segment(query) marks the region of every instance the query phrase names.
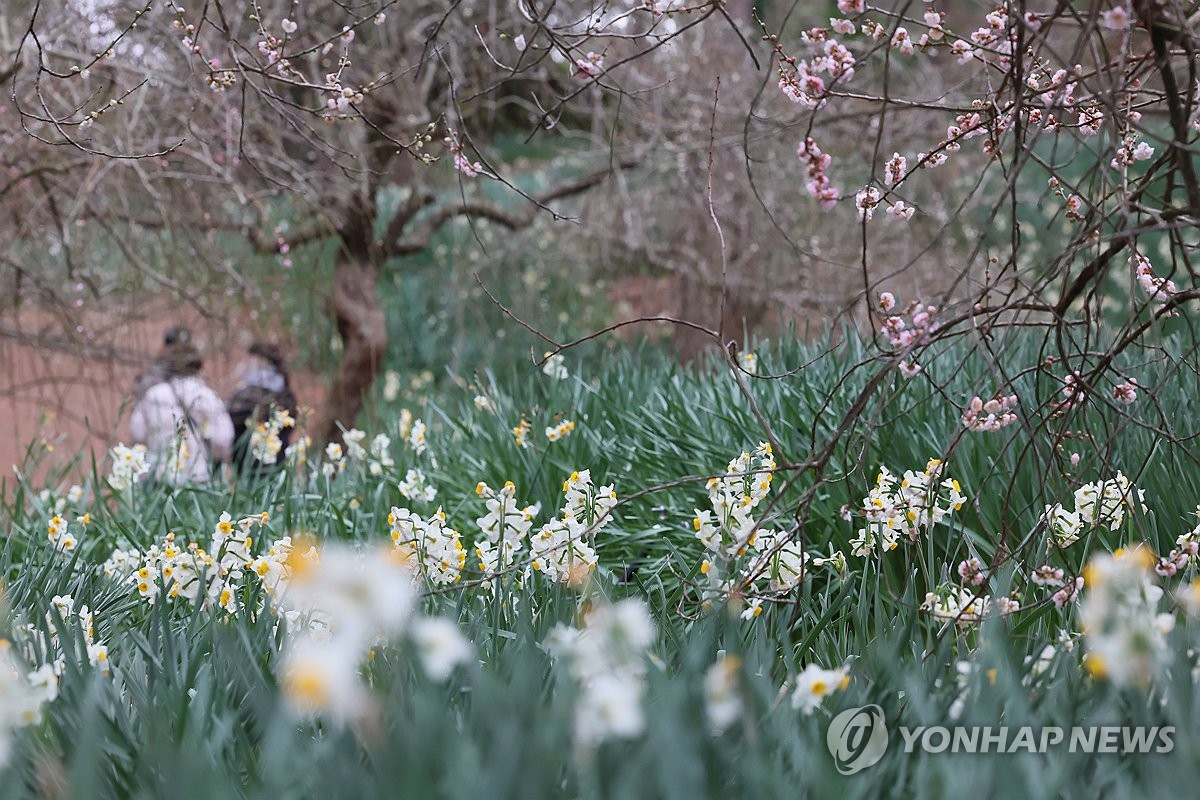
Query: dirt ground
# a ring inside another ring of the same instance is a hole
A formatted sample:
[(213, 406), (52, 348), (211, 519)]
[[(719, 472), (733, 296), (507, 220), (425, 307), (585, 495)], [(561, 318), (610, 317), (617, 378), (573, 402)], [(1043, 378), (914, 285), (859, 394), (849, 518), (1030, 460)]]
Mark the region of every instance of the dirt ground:
[[(162, 303), (147, 303), (137, 320), (107, 320), (94, 315), (79, 321), (84, 334), (74, 341), (63, 341), (56, 333), (64, 329), (61, 319), (47, 312), (26, 310), (15, 316), (6, 314), (6, 328), (19, 330), (24, 341), (0, 336), (0, 483), (12, 488), (13, 466), (25, 463), (30, 447), (46, 449), (42, 464), (30, 471), (35, 487), (54, 469), (74, 462), (76, 477), (89, 470), (92, 452), (100, 462), (108, 448), (119, 441), (130, 442), (129, 420), (133, 382), (160, 349), (163, 331), (180, 323), (192, 329), (205, 360), (201, 376), (224, 398), (232, 392), (234, 368), (246, 357), (246, 348), (258, 334), (249, 329), (210, 323), (195, 313)], [(302, 406), (318, 407), (323, 389), (318, 377), (298, 370), (291, 376)], [(54, 340), (54, 346), (35, 346), (33, 340)], [(286, 354), (288, 342), (280, 342)]]

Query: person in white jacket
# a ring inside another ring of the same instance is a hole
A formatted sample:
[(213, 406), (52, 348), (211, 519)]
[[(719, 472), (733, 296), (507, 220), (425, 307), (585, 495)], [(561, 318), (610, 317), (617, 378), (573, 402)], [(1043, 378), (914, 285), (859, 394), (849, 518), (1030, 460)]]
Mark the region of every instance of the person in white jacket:
[(176, 484), (208, 482), (215, 462), (229, 461), (234, 437), (234, 428), (222, 400), (199, 376), (202, 360), (186, 328), (172, 328), (164, 339), (164, 350), (138, 382), (138, 398), (130, 420), (133, 440), (145, 444), (154, 465), (153, 474), (158, 481)]

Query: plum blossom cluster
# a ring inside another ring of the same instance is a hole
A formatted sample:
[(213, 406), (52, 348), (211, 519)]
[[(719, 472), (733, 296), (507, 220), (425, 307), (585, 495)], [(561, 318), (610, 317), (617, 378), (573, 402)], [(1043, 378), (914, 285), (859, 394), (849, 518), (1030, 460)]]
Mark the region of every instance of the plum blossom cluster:
[(806, 177), (805, 187), (810, 196), (816, 199), (822, 207), (829, 209), (834, 207), (840, 197), (840, 190), (832, 185), (827, 171), (832, 159), (830, 155), (822, 151), (812, 138), (808, 137), (797, 147), (797, 157), (805, 167)]
[(1094, 555), (1084, 570), (1085, 591), (1079, 606), (1079, 618), (1085, 637), (1086, 651), (1083, 664), (1094, 677), (1106, 679), (1118, 686), (1134, 684), (1145, 687), (1164, 668), (1169, 654), (1165, 636), (1174, 627), (1175, 617), (1168, 613), (1159, 613), (1158, 607), (1164, 591), (1155, 583), (1153, 568), (1156, 559), (1145, 545)]
[(865, 520), (865, 524), (851, 541), (854, 556), (865, 557), (878, 551), (882, 553), (895, 549), (903, 535), (914, 543), (924, 533), (961, 508), (966, 499), (957, 480), (943, 476), (943, 463), (937, 459), (930, 459), (922, 473), (907, 469), (899, 480), (885, 465), (880, 467), (875, 486), (861, 502), (858, 513)]
[(424, 671), (432, 680), (445, 681), (457, 666), (471, 662), (474, 651), (453, 620), (419, 615), (413, 577), (394, 549), (358, 551), (345, 546), (327, 545), (320, 551), (299, 561), (278, 607), (286, 623), (287, 635), (278, 670), (283, 696), (295, 713), (303, 717), (318, 716), (335, 724), (359, 723), (369, 718), (374, 706), (368, 686), (361, 672), (371, 649), (384, 646), (401, 634), (406, 634), (419, 653)]
[(612, 508), (617, 504), (617, 496), (613, 485), (594, 486), (589, 470), (574, 471), (563, 483), (564, 503), (560, 516), (544, 524), (538, 532), (530, 536), (531, 563), (530, 568), (551, 580), (575, 587), (583, 587), (598, 561), (594, 547), (596, 534), (612, 521)]
[(1114, 386), (1112, 396), (1115, 401), (1124, 405), (1130, 405), (1136, 402), (1138, 385), (1135, 380), (1130, 379), (1122, 382)]
[[(1178, 288), (1172, 280), (1161, 278), (1155, 275), (1150, 260), (1137, 252), (1129, 257), (1129, 265), (1133, 268), (1138, 285), (1148, 296), (1152, 302), (1157, 302), (1162, 306), (1179, 292)], [(1179, 312), (1172, 310), (1168, 315), (1177, 316)]]
[(906, 158), (896, 151), (885, 165), (884, 180), (884, 184), (889, 187), (894, 186), (902, 182), (907, 173), (907, 162)]
[(325, 76), (324, 91), (326, 96), (324, 117), (329, 121), (337, 115), (343, 115), (348, 111), (363, 103), (365, 98), (363, 89), (351, 86), (343, 85), (339, 73), (330, 73)]
[(976, 586), (980, 586), (987, 580), (988, 574), (980, 560), (975, 557), (971, 557), (960, 562), (956, 570), (960, 578), (965, 585)]
[(1016, 422), (1017, 418), (1016, 413), (1012, 410), (1017, 407), (1018, 399), (1016, 395), (1009, 395), (994, 398), (985, 402), (978, 395), (972, 398), (962, 416), (962, 423), (964, 427), (973, 432), (992, 432), (997, 431)]
[[(1195, 564), (1196, 560), (1200, 554), (1200, 523), (1191, 530), (1182, 534), (1177, 538), (1176, 545), (1167, 555), (1159, 558), (1154, 568), (1155, 573), (1162, 577), (1174, 577), (1180, 572), (1184, 570), (1191, 564)], [(1200, 506), (1195, 513), (1200, 519)]]
[(1063, 609), (1075, 602), (1078, 598), (1081, 591), (1084, 585), (1084, 577), (1078, 576), (1071, 580), (1064, 582), (1060, 579), (1061, 587), (1051, 597), (1052, 601), (1057, 608)]
[[(855, 194), (855, 204), (860, 220), (869, 221), (873, 219), (876, 210), (883, 200), (883, 194), (876, 187), (868, 185)], [(884, 184), (888, 187), (898, 186), (907, 176), (907, 159), (897, 152), (886, 162), (884, 170)], [(890, 219), (909, 221), (915, 214), (917, 209), (901, 200), (896, 200), (887, 204), (886, 212)]]
[(898, 307), (897, 300), (891, 292), (881, 292), (879, 299), (879, 309), (886, 315), (882, 328), (882, 334), (892, 346), (901, 349), (906, 348), (938, 330), (939, 325), (934, 316), (938, 310), (936, 306), (913, 302), (905, 311), (893, 313)]
[(1153, 157), (1154, 148), (1144, 141), (1138, 142), (1135, 137), (1127, 136), (1122, 141), (1110, 163), (1113, 169), (1123, 170), (1136, 161), (1145, 161)]
[(1077, 194), (1069, 193), (1063, 189), (1057, 178), (1051, 177), (1048, 182), (1052, 191), (1063, 200), (1064, 214), (1067, 220), (1075, 222), (1084, 221), (1086, 210), (1083, 199)]
[(576, 71), (575, 76), (579, 78), (588, 79), (595, 78), (602, 74), (604, 70), (604, 56), (593, 51), (588, 51), (584, 56), (575, 59), (574, 63)]
[(1136, 487), (1119, 470), (1114, 478), (1083, 484), (1074, 492), (1074, 509), (1068, 510), (1060, 503), (1045, 506), (1043, 520), (1048, 524), (1054, 544), (1060, 548), (1068, 547), (1079, 539), (1081, 535), (1103, 525), (1113, 532), (1121, 527), (1132, 504), (1136, 503), (1143, 513), (1148, 510), (1144, 502), (1145, 491)]
[(107, 481), (111, 488), (119, 492), (126, 492), (150, 473), (150, 467), (146, 446), (138, 443), (129, 448), (120, 442), (109, 451), (110, 459), (112, 463)]
[[(876, 10), (894, 18), (894, 25), (863, 17), (868, 4), (850, 0), (838, 3), (839, 11), (848, 18), (830, 18), (828, 28), (816, 27), (800, 32), (801, 41), (815, 53), (806, 61), (786, 54), (777, 37), (768, 36), (778, 57), (778, 87), (789, 100), (812, 110), (834, 101), (834, 85), (850, 80), (858, 63), (853, 53), (836, 38), (863, 34), (876, 42), (872, 55), (888, 52), (912, 57), (918, 50), (935, 54), (946, 50), (961, 65), (973, 63), (1007, 72), (1013, 68), (1016, 43), (1041, 28), (1046, 15), (1035, 12), (1018, 13), (1006, 2), (997, 3), (985, 16), (981, 24), (964, 37), (951, 36), (946, 26), (946, 15), (927, 4), (919, 16)], [(1109, 111), (1107, 102), (1086, 90), (1085, 68), (1078, 64), (1055, 64), (1051, 59), (1032, 57), (1020, 61), (1015, 83), (1023, 95), (1017, 104), (994, 93), (971, 99), (969, 109), (957, 108), (944, 136), (930, 148), (907, 158), (897, 151), (884, 167), (883, 186), (894, 187), (906, 178), (911, 160), (914, 169), (932, 169), (946, 164), (966, 140), (979, 137), (981, 153), (992, 159), (1001, 155), (1003, 137), (1016, 128), (1025, 136), (1038, 129), (1053, 134), (1065, 129), (1084, 137), (1096, 136), (1109, 119), (1123, 132), (1140, 119), (1138, 92), (1131, 91), (1120, 108)], [(828, 158), (808, 139), (797, 152), (807, 170), (809, 193), (831, 208), (838, 197), (827, 176)], [(1111, 164), (1123, 171), (1131, 164), (1152, 158), (1155, 148), (1133, 135), (1119, 139)], [(855, 206), (861, 220), (870, 221), (887, 196), (878, 187), (867, 185), (855, 194)], [(1064, 190), (1053, 177), (1050, 188), (1063, 199), (1069, 221), (1083, 221), (1087, 210), (1083, 197)], [(1124, 7), (1105, 10), (1102, 25), (1118, 30), (1128, 27), (1130, 15)], [(910, 220), (916, 209), (904, 201), (886, 202), (887, 213), (892, 220)], [(1123, 37), (1119, 47), (1130, 48), (1130, 37)], [(1025, 124), (1017, 128), (1017, 112)]]
[(472, 161), (464, 152), (463, 147), (455, 133), (451, 130), (443, 141), (447, 149), (452, 154), (454, 168), (465, 177), (472, 178), (484, 173), (484, 167), (478, 160)]
[(855, 194), (855, 206), (858, 212), (859, 219), (865, 221), (870, 221), (873, 217), (876, 209), (881, 199), (881, 194), (879, 190), (873, 186), (865, 186)]
[(486, 514), (475, 520), (483, 537), (475, 542), (475, 553), (479, 561), (479, 569), (482, 574), (491, 577), (514, 566), (517, 554), (523, 551), (529, 532), (541, 508), (535, 504), (522, 507), (515, 501), (516, 485), (509, 480), (497, 491), (482, 482), (477, 484), (476, 494), (485, 500)]
[(1086, 390), (1081, 373), (1077, 370), (1072, 370), (1063, 377), (1061, 392), (1064, 398), (1053, 405), (1055, 412), (1062, 413), (1082, 406), (1086, 400)]
[[(234, 70), (222, 68), (220, 60), (216, 58), (205, 58), (204, 49), (196, 38), (196, 26), (186, 20), (186, 9), (170, 4), (175, 16), (172, 26), (180, 36), (180, 43), (188, 53), (202, 60), (207, 71), (204, 78), (206, 85), (215, 92), (224, 92), (236, 84), (237, 74)], [(258, 48), (263, 51), (263, 45), (261, 41)], [(93, 112), (92, 119), (96, 116)]]
[(786, 69), (781, 66), (779, 84), (781, 91), (793, 102), (809, 108), (816, 108), (824, 102), (821, 98), (825, 91), (824, 81), (817, 75), (811, 72), (807, 62), (800, 61), (791, 69)]
[(656, 638), (655, 626), (645, 602), (639, 599), (626, 599), (612, 605), (596, 604), (584, 615), (582, 626), (578, 628), (558, 625), (550, 633), (545, 643), (548, 651), (565, 667), (580, 689), (574, 716), (575, 745), (583, 752), (590, 751), (604, 741), (613, 738), (632, 738), (642, 734), (645, 724), (642, 700), (645, 690), (646, 655)]

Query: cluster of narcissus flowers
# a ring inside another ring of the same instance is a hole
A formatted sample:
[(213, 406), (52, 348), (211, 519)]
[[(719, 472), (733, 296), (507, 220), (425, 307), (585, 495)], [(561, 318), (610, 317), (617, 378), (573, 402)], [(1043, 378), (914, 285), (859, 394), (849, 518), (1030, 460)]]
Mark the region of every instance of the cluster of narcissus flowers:
[[(428, 426), (420, 419), (414, 419), (412, 412), (405, 408), (401, 410), (399, 429), (398, 433), (408, 446), (419, 457), (427, 451), (427, 438)], [(431, 462), (436, 466), (436, 459), (431, 458)]]
[[(87, 606), (81, 606), (77, 613), (71, 595), (56, 596), (51, 599), (51, 610), (46, 613), (44, 627), (29, 623), (16, 627), (13, 641), (0, 638), (0, 768), (7, 760), (10, 746), (9, 737), (14, 729), (39, 723), (43, 704), (54, 701), (58, 694), (59, 683), (65, 672), (66, 656), (58, 625), (78, 623), (80, 639), (90, 663), (104, 674), (108, 674), (108, 651), (105, 645), (95, 640), (93, 614)], [(74, 636), (68, 632), (63, 632), (62, 636)], [(27, 667), (34, 664), (41, 665), (31, 669)]]
[[(385, 434), (377, 434), (368, 445), (364, 445), (366, 432), (353, 428), (343, 433), (344, 446), (334, 441), (328, 444), (325, 451), (326, 460), (322, 465), (322, 474), (328, 478), (332, 478), (349, 469), (352, 465), (363, 466), (370, 475), (378, 477), (387, 469), (393, 467), (395, 463), (390, 454), (391, 438)], [(414, 425), (421, 424), (421, 441), (424, 441), (424, 427), (419, 420)]]
[(546, 353), (544, 356), (546, 360), (543, 366), (543, 373), (556, 380), (564, 380), (569, 377), (569, 373), (565, 365), (565, 358), (560, 354), (554, 354)]
[[(706, 603), (711, 602), (711, 597), (727, 598), (733, 595), (738, 584), (742, 586), (741, 592), (753, 598), (741, 615), (747, 620), (761, 615), (763, 597), (786, 594), (798, 585), (812, 556), (800, 542), (783, 533), (760, 528), (754, 513), (771, 489), (776, 466), (770, 443), (760, 443), (752, 453), (744, 452), (727, 464), (726, 475), (709, 479), (707, 485), (711, 510), (697, 510), (692, 522), (695, 535), (705, 547), (709, 556), (701, 564), (701, 572), (707, 579)], [(832, 563), (842, 557), (835, 553), (830, 559), (821, 559)]]
[(541, 509), (536, 505), (520, 507), (515, 500), (516, 486), (510, 481), (498, 490), (494, 490), (481, 481), (476, 485), (476, 494), (485, 499), (486, 514), (476, 520), (483, 537), (475, 542), (475, 552), (479, 560), (478, 566), (480, 573), (490, 577), (511, 568), (515, 561), (516, 554), (524, 549), (524, 545), (534, 519)]
[(252, 428), (249, 443), (249, 449), (253, 458), (264, 464), (274, 464), (283, 445), (279, 435), (283, 429), (294, 427), (295, 421), (287, 410), (272, 404), (266, 420), (256, 421), (252, 418), (247, 420), (247, 427)]
[(967, 587), (942, 586), (937, 591), (927, 593), (920, 609), (937, 618), (962, 623), (978, 622), (990, 614), (1005, 615), (1014, 613), (1020, 610), (1020, 602), (1013, 597), (1005, 597), (993, 598), (989, 595), (983, 595)]
[(531, 424), (526, 419), (522, 419), (512, 430), (515, 444), (519, 447), (524, 448), (528, 446), (526, 438), (531, 428)]
[(573, 472), (563, 483), (564, 503), (561, 516), (546, 523), (537, 533), (530, 536), (531, 568), (553, 580), (575, 586), (583, 585), (597, 563), (597, 556), (593, 546), (595, 534), (611, 521), (611, 511), (618, 500), (613, 485), (594, 487), (589, 470)]
[(143, 445), (137, 444), (132, 447), (126, 447), (122, 442), (110, 449), (110, 456), (112, 464), (108, 480), (109, 485), (118, 492), (126, 491), (145, 477), (150, 471), (150, 465), (147, 455), (147, 448)]
[(55, 618), (71, 625), (78, 623), (80, 635), (90, 664), (108, 674), (108, 649), (106, 645), (96, 640), (93, 613), (87, 605), (81, 605), (77, 612), (72, 595), (55, 595), (51, 600), (52, 612), (48, 611), (45, 616), (45, 633), (34, 624), (28, 623), (15, 630), (16, 637), (26, 663), (44, 663), (34, 674), (38, 682), (55, 682), (64, 674), (66, 658)]
[(355, 550), (345, 546), (327, 545), (319, 552), (294, 560), (287, 591), (277, 607), (287, 624), (287, 637), (278, 671), (283, 695), (291, 707), (301, 716), (319, 716), (338, 724), (364, 721), (371, 713), (373, 700), (360, 671), (374, 649), (385, 645), (404, 632), (417, 647), (426, 674), (436, 680), (446, 680), (457, 665), (471, 661), (474, 652), (454, 622), (448, 619), (420, 617), (412, 574), (394, 549)]
[(420, 468), (412, 468), (406, 471), (405, 479), (398, 484), (399, 491), (405, 498), (412, 501), (430, 503), (436, 498), (437, 488), (428, 483), (425, 473)]
[(899, 481), (885, 466), (881, 466), (875, 486), (863, 500), (859, 512), (866, 519), (866, 524), (851, 541), (853, 555), (864, 557), (878, 550), (884, 552), (895, 549), (902, 535), (915, 542), (921, 534), (961, 508), (966, 499), (957, 480), (947, 477), (942, 479), (943, 463), (937, 459), (931, 459), (922, 473), (907, 470)]
[(49, 541), (55, 550), (68, 553), (74, 550), (77, 544), (77, 540), (69, 530), (69, 524), (66, 519), (59, 514), (55, 514), (48, 522), (47, 533)]
[(575, 422), (568, 420), (564, 420), (558, 424), (545, 429), (546, 438), (551, 442), (556, 441), (567, 436), (575, 430)]
[[(720, 734), (742, 714), (742, 702), (738, 687), (738, 678), (742, 659), (721, 652), (716, 662), (707, 671), (704, 683), (704, 694), (708, 719), (714, 733)], [(809, 664), (801, 673), (790, 680), (791, 705), (808, 716), (832, 693), (846, 689), (850, 683), (849, 668), (825, 669), (815, 664)]]
[(596, 603), (585, 614), (580, 628), (557, 625), (550, 633), (545, 643), (550, 654), (565, 663), (579, 686), (580, 694), (576, 705), (574, 730), (576, 746), (586, 752), (609, 738), (629, 738), (639, 736), (645, 727), (642, 699), (645, 689), (646, 655), (656, 636), (655, 627), (645, 602), (639, 599), (626, 599), (612, 605)]
[(805, 714), (811, 714), (832, 692), (843, 690), (849, 686), (850, 680), (847, 667), (830, 670), (822, 668), (814, 664), (810, 664), (795, 678), (791, 700), (793, 708), (799, 709)]
[(723, 476), (710, 478), (707, 483), (711, 510), (697, 510), (692, 522), (695, 534), (709, 552), (724, 560), (745, 555), (747, 548), (754, 545), (758, 531), (753, 512), (770, 491), (776, 466), (770, 443), (758, 444), (753, 453), (743, 452), (729, 463)]
[(393, 547), (394, 558), (408, 568), (412, 575), (418, 575), (434, 585), (447, 585), (460, 581), (466, 561), (466, 554), (459, 532), (448, 526), (445, 513), (440, 506), (427, 520), (407, 509), (393, 507), (388, 517)]
[(252, 556), (254, 543), (251, 530), (266, 525), (270, 517), (265, 512), (243, 518), (234, 523), (229, 513), (223, 513), (215, 524), (209, 548), (205, 549), (193, 542), (181, 546), (174, 533), (168, 533), (160, 545), (153, 545), (144, 553), (116, 549), (101, 569), (105, 575), (129, 582), (148, 603), (153, 604), (162, 596), (170, 602), (180, 597), (193, 603), (216, 604), (233, 615), (240, 611), (240, 586), (246, 571), (253, 572), (271, 590), (278, 581), (281, 570), (280, 564), (290, 549), (290, 539), (278, 540), (263, 557)]
[(1122, 525), (1132, 502), (1136, 502), (1143, 513), (1147, 511), (1144, 501), (1144, 491), (1135, 487), (1119, 470), (1114, 478), (1085, 484), (1074, 492), (1074, 510), (1068, 510), (1060, 503), (1045, 506), (1043, 518), (1049, 525), (1054, 543), (1061, 548), (1069, 547), (1084, 533), (1100, 526), (1105, 526), (1114, 532)]
[(13, 730), (39, 722), (41, 717), (41, 709), (44, 703), (51, 702), (57, 697), (58, 679), (48, 665), (44, 665), (36, 670), (27, 672), (15, 653), (11, 642), (0, 638), (0, 768), (6, 763), (10, 749), (10, 736)]
[(1153, 553), (1142, 544), (1131, 548), (1093, 556), (1084, 570), (1085, 589), (1079, 608), (1079, 617), (1086, 643), (1085, 666), (1094, 676), (1107, 679), (1119, 686), (1131, 684), (1146, 685), (1161, 671), (1169, 655), (1166, 636), (1174, 626), (1175, 616), (1157, 611), (1164, 591), (1155, 584)]

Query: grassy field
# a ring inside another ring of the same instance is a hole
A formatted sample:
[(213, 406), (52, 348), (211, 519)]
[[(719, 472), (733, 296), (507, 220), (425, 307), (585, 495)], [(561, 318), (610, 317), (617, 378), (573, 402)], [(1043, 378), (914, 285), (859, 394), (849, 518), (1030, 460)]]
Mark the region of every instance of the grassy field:
[[(685, 370), (651, 349), (582, 359), (568, 351), (559, 377), (533, 366), (480, 373), (413, 409), (381, 404), (382, 423), (340, 453), (293, 455), (288, 469), (256, 480), (187, 487), (113, 486), (111, 460), (100, 458), (81, 487), (17, 485), (1, 513), (7, 671), (0, 669), (0, 797), (697, 797), (1134, 796), (1148, 787), (1184, 793), (1200, 779), (1200, 706), (1195, 695), (1195, 558), (1180, 557), (1172, 575), (1156, 575), (1155, 558), (1188, 549), (1200, 490), (1195, 454), (1197, 355), (1177, 337), (1118, 359), (1115, 368), (1138, 379), (1138, 402), (1118, 405), (1106, 383), (1075, 409), (1057, 412), (1064, 372), (1042, 340), (1017, 328), (984, 347), (954, 339), (921, 357), (923, 372), (907, 379), (884, 354), (857, 339), (761, 345), (746, 374), (719, 363)], [(1170, 753), (1072, 753), (1066, 745), (1041, 753), (907, 752), (899, 729), (958, 724), (1000, 727), (1172, 726)], [(843, 777), (826, 743), (830, 722), (840, 711), (876, 703), (893, 731), (880, 763)], [(972, 395), (1018, 394), (1015, 422), (992, 432), (966, 431), (960, 417)], [(877, 515), (873, 500), (896, 512), (893, 530)], [(1047, 524), (1047, 504), (1077, 516)]]

